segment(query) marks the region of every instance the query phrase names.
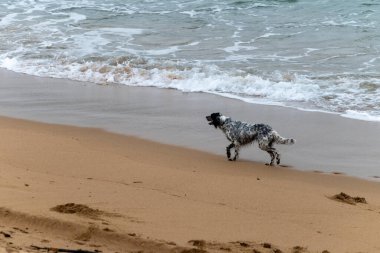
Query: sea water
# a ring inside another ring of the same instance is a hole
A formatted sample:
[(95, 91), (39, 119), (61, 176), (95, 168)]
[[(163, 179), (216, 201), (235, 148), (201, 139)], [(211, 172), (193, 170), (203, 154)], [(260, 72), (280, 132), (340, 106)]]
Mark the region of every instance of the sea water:
[(0, 0), (0, 67), (15, 71), (44, 77), (65, 78), (102, 84), (114, 83), (131, 86), (149, 86), (177, 89), (186, 92), (207, 92), (243, 100), (249, 103), (273, 104), (298, 108), (304, 110), (315, 110), (336, 113), (349, 117), (365, 120), (380, 121), (380, 2), (375, 0), (194, 0), (102, 0), (64, 0), (60, 1), (44, 0)]

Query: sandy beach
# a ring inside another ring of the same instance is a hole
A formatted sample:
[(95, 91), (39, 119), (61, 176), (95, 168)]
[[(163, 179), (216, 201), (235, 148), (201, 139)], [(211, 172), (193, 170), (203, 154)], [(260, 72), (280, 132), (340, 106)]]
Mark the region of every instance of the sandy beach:
[[(376, 252), (380, 250), (378, 235), (380, 227), (380, 188), (378, 183), (338, 175), (313, 172), (302, 172), (281, 167), (269, 167), (257, 162), (247, 161), (229, 162), (222, 156), (111, 133), (96, 129), (46, 124), (2, 117), (0, 121), (0, 161), (1, 175), (0, 244), (10, 250), (33, 252), (44, 252), (38, 249), (57, 248), (109, 252), (362, 252)], [(342, 192), (355, 196), (364, 197), (367, 203), (350, 204), (331, 199), (334, 195)]]
[[(380, 253), (380, 5), (375, 1), (284, 0), (280, 1), (205, 0), (131, 1), (109, 0), (45, 1), (0, 1), (0, 253), (351, 253)], [(223, 133), (216, 124), (242, 126)], [(209, 123), (211, 113), (221, 113), (224, 117)], [(240, 157), (235, 161), (228, 161), (231, 153)], [(241, 137), (236, 144), (230, 134)], [(255, 138), (253, 145), (242, 145)]]
[[(379, 123), (353, 120), (330, 114), (305, 112), (279, 107), (254, 105), (206, 94), (187, 94), (172, 90), (96, 85), (65, 80), (32, 77), (1, 70), (0, 117), (0, 188), (0, 244), (5, 252), (121, 252), (333, 252), (380, 252), (380, 186), (377, 178), (379, 143), (371, 141), (379, 130)], [(222, 111), (237, 118), (270, 123), (284, 136), (297, 138), (296, 146), (280, 147), (286, 167), (269, 167), (264, 165), (268, 157), (255, 146), (242, 150), (241, 160), (229, 163), (224, 155), (226, 142), (222, 133), (208, 126), (204, 116), (211, 111)], [(365, 180), (348, 176), (347, 174), (369, 179)]]

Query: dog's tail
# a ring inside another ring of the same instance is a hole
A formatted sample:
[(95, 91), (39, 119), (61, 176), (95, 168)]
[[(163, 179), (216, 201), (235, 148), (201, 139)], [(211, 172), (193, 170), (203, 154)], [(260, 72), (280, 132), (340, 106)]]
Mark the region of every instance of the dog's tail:
[(273, 131), (274, 139), (275, 143), (280, 144), (286, 144), (290, 145), (295, 143), (296, 141), (295, 139), (289, 138), (285, 138), (281, 136), (275, 131)]

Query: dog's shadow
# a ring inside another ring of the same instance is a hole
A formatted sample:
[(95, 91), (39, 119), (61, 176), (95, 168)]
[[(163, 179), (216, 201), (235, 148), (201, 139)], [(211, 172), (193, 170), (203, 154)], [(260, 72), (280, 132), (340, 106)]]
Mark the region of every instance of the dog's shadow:
[(271, 164), (266, 163), (265, 165), (273, 167), (277, 167), (288, 168), (292, 168), (292, 166), (288, 165), (284, 165), (282, 164), (274, 166), (269, 165)]

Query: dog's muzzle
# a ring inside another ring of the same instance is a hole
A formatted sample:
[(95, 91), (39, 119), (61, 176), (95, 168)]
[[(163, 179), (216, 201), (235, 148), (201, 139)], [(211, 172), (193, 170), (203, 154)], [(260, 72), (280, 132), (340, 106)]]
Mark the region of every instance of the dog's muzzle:
[(211, 117), (212, 116), (206, 116), (207, 121), (209, 121), (209, 125), (213, 125), (213, 121)]

